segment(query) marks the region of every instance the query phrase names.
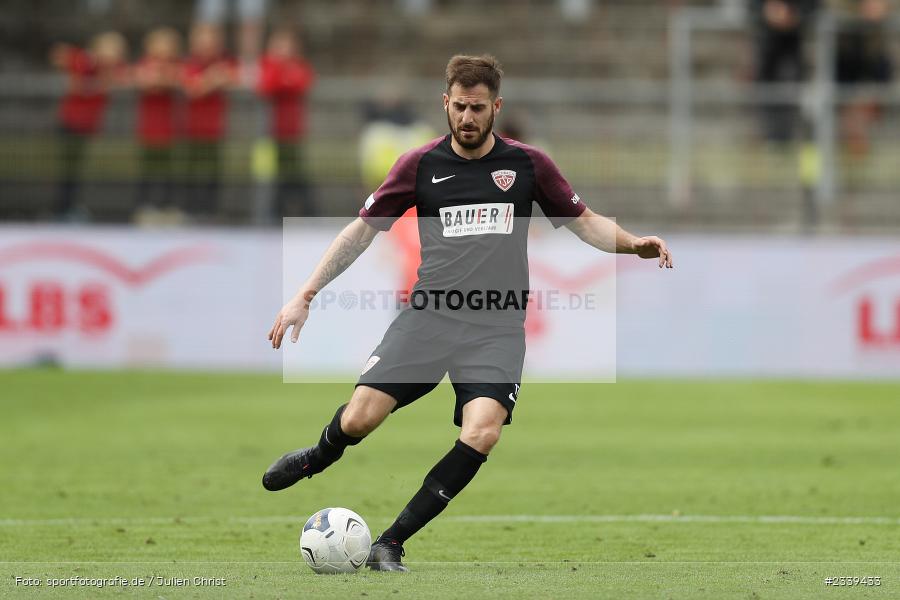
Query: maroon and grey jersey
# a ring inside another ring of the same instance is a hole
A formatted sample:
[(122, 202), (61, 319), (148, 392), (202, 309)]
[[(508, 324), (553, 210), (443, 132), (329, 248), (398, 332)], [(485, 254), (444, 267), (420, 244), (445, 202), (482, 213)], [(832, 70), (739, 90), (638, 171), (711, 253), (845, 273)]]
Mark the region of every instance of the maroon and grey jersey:
[[(482, 158), (470, 160), (458, 156), (452, 149), (449, 134), (400, 156), (383, 183), (368, 199), (358, 215), (371, 226), (385, 231), (412, 206), (417, 208), (421, 254), (421, 263), (411, 297), (410, 307), (435, 309), (445, 314), (496, 325), (521, 325), (524, 321), (524, 306), (520, 299), (528, 293), (527, 233), (534, 202), (557, 228), (580, 215), (587, 208), (546, 154), (536, 148), (495, 135), (494, 148)], [(458, 297), (465, 298), (464, 306), (453, 308)]]

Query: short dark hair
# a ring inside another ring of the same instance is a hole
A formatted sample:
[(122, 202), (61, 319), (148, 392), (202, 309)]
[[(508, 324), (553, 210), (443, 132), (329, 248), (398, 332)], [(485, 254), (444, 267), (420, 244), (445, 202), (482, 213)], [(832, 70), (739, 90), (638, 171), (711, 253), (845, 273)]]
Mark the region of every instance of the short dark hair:
[(497, 59), (491, 55), (485, 54), (480, 56), (462, 55), (455, 55), (449, 61), (446, 69), (447, 91), (449, 93), (452, 86), (457, 83), (466, 88), (470, 88), (480, 84), (485, 84), (494, 98), (498, 95), (503, 72), (501, 65)]

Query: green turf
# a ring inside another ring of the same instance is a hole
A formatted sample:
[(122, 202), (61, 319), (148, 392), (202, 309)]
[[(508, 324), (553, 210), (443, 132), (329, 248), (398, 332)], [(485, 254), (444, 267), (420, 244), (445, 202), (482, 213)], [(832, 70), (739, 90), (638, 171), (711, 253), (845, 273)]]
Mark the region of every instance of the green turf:
[[(263, 470), (280, 452), (314, 441), (350, 385), (285, 385), (267, 376), (28, 371), (0, 373), (0, 457), (0, 597), (103, 598), (122, 594), (153, 598), (698, 598), (900, 598), (900, 434), (900, 384), (753, 382), (623, 382), (613, 385), (526, 385), (522, 391), (514, 422), (476, 479), (437, 520), (407, 544), (410, 575), (316, 576), (302, 564), (296, 535), (307, 516), (321, 507), (339, 505), (359, 511), (377, 534), (406, 502), (426, 472), (455, 440), (450, 393), (444, 388), (391, 417), (385, 425), (328, 472), (280, 494), (266, 493), (258, 483)], [(224, 577), (226, 587), (170, 586), (47, 589), (47, 577)], [(886, 517), (890, 520), (859, 523), (695, 522), (692, 516), (759, 516)], [(825, 587), (827, 576), (881, 576), (880, 587)], [(593, 515), (588, 522), (528, 522), (522, 515)], [(15, 576), (42, 578), (41, 588), (16, 587)], [(618, 519), (630, 515), (682, 515), (665, 521)]]

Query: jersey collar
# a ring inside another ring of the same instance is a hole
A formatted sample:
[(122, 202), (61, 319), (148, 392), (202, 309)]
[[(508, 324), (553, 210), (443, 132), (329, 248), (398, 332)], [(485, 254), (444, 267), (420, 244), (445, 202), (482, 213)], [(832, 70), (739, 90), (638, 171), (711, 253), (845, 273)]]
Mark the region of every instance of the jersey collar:
[(505, 144), (502, 139), (502, 138), (492, 131), (491, 135), (494, 137), (494, 144), (490, 151), (480, 158), (474, 159), (468, 159), (457, 154), (453, 149), (451, 141), (452, 139), (452, 134), (448, 133), (445, 138), (444, 142), (449, 153), (455, 158), (468, 163), (482, 161), (496, 154), (501, 144)]

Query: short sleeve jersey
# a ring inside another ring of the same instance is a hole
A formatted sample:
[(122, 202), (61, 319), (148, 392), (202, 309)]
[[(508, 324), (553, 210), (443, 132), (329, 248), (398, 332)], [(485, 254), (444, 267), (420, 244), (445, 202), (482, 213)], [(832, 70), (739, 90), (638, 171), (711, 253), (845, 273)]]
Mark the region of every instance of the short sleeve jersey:
[[(411, 298), (415, 300), (417, 292), (431, 295), (426, 308), (434, 308), (449, 316), (487, 324), (521, 326), (525, 316), (523, 302), (509, 302), (512, 297), (519, 299), (529, 291), (527, 248), (528, 224), (536, 202), (554, 226), (559, 227), (580, 215), (587, 208), (547, 155), (536, 148), (495, 135), (495, 144), (489, 153), (478, 159), (466, 159), (453, 152), (449, 134), (401, 156), (395, 163), (384, 182), (366, 201), (358, 215), (371, 226), (385, 231), (412, 206), (417, 208), (421, 249), (421, 264)], [(452, 292), (467, 299), (461, 309), (437, 305), (435, 292), (447, 299)], [(498, 295), (500, 303), (484, 302)]]

